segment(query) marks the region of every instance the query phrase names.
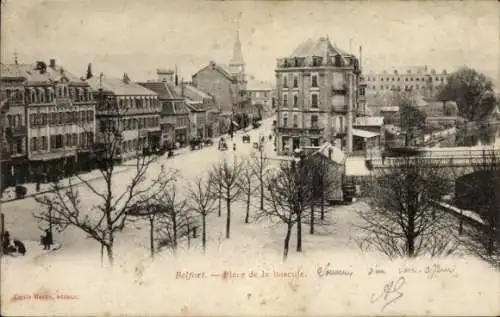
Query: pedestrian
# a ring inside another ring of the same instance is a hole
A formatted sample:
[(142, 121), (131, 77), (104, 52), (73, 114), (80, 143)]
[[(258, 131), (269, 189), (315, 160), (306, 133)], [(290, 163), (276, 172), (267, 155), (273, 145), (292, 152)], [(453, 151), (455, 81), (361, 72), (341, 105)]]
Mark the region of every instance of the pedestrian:
[(10, 233), (7, 231), (5, 231), (2, 237), (2, 247), (4, 251), (5, 254), (7, 249), (10, 243)]
[(49, 229), (46, 229), (45, 231), (45, 235), (42, 239), (44, 246), (44, 250), (50, 250), (50, 248), (53, 243), (52, 234)]
[(382, 165), (386, 164), (385, 163), (385, 159), (386, 155), (385, 152), (382, 152)]
[(19, 240), (15, 239), (13, 242), (15, 247), (17, 248), (17, 252), (23, 256), (26, 254), (26, 248), (24, 244)]
[(236, 143), (233, 143), (233, 151), (236, 151)]

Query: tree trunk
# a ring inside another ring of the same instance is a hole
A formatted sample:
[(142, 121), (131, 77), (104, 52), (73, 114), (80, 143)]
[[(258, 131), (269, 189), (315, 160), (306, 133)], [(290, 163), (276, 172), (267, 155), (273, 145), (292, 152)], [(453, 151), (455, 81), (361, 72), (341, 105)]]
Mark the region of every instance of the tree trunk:
[[(231, 200), (228, 198), (226, 198), (227, 213), (226, 224), (226, 238), (229, 239), (230, 237), (230, 232), (231, 214)], [(228, 196), (229, 198), (229, 193)]]
[(175, 214), (174, 213), (172, 217), (173, 233), (173, 239), (172, 243), (174, 254), (176, 253), (177, 249), (177, 218)]
[(219, 189), (218, 202), (218, 216), (221, 217), (222, 201), (222, 197), (221, 197), (222, 195), (220, 190)]
[(155, 254), (154, 245), (154, 219), (152, 216), (149, 220), (150, 222), (150, 230), (149, 234), (150, 242), (150, 248), (151, 258), (154, 258), (154, 252)]
[(259, 168), (259, 172), (260, 190), (260, 210), (262, 211), (264, 208), (264, 183), (263, 168), (263, 164), (262, 159), (263, 161), (262, 152), (262, 148), (260, 153), (261, 155), (261, 159)]
[(202, 242), (203, 254), (206, 254), (206, 214), (202, 214)]
[(310, 234), (314, 234), (314, 217), (315, 213), (314, 204), (313, 202), (310, 207), (311, 208), (310, 217)]
[(113, 267), (114, 263), (113, 245), (113, 242), (110, 242), (110, 244), (105, 245), (108, 259), (108, 261), (111, 267)]
[(283, 257), (283, 261), (284, 263), (287, 259), (289, 249), (289, 245), (291, 234), (291, 232), (293, 224), (289, 223), (288, 225), (287, 223), (287, 231), (284, 242)]
[(300, 211), (297, 215), (297, 244), (296, 251), (298, 252), (302, 252), (302, 238), (301, 217), (301, 213)]
[(407, 242), (407, 253), (408, 257), (414, 257), (415, 253), (415, 235), (414, 230), (415, 232), (415, 227), (414, 220), (415, 222), (414, 216), (414, 212), (410, 210), (409, 212), (408, 223), (407, 233), (406, 235), (407, 239), (406, 244)]
[(324, 182), (322, 179), (321, 184), (321, 189), (320, 187), (321, 193), (321, 207), (320, 205), (321, 211), (321, 221), (324, 221), (325, 215), (325, 210), (324, 206), (325, 202), (325, 193), (324, 186)]
[(249, 192), (247, 193), (246, 210), (245, 223), (248, 224), (249, 222), (250, 203), (251, 201), (251, 192)]
[(101, 262), (101, 267), (103, 267), (103, 263), (104, 251), (104, 246), (101, 242), (100, 258)]

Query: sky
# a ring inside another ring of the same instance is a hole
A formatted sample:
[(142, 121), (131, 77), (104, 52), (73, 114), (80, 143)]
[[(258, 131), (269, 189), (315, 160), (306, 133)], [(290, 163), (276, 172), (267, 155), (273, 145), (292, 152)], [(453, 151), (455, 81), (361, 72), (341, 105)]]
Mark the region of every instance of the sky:
[(2, 63), (12, 63), (16, 52), (20, 63), (26, 63), (53, 58), (66, 69), (77, 74), (85, 74), (87, 64), (91, 62), (94, 74), (102, 72), (109, 76), (121, 76), (126, 72), (132, 80), (140, 81), (156, 78), (156, 68), (178, 68), (179, 76), (190, 81), (191, 75), (212, 61), (225, 64), (231, 58), (238, 23), (247, 73), (261, 80), (273, 81), (276, 59), (291, 54), (295, 47), (309, 38), (316, 38), (327, 35), (339, 48), (359, 54), (359, 45), (363, 47), (362, 61), (364, 72), (425, 65), (431, 68), (452, 70), (465, 64), (487, 74), (498, 84), (500, 76), (500, 2), (496, 1), (404, 1), (232, 1), (94, 0), (4, 0), (2, 11)]

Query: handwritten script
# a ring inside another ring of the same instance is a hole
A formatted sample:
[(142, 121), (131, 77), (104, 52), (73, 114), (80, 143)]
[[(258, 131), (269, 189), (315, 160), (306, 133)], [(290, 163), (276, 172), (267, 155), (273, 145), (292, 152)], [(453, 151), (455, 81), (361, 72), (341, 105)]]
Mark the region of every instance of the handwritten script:
[(383, 288), (380, 293), (373, 293), (371, 297), (371, 303), (375, 303), (379, 302), (383, 303), (381, 310), (382, 312), (388, 306), (392, 304), (397, 301), (403, 297), (403, 293), (401, 291), (403, 287), (406, 283), (406, 279), (403, 277), (399, 277), (396, 281), (392, 280), (385, 283)]

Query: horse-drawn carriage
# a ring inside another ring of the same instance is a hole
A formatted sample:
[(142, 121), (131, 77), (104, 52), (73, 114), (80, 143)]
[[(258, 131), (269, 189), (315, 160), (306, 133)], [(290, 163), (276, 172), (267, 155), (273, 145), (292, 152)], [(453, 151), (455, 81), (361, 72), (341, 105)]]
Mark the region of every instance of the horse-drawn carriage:
[(221, 137), (219, 141), (218, 148), (218, 150), (224, 151), (228, 149), (227, 143), (224, 138)]
[(191, 150), (198, 150), (202, 148), (202, 146), (203, 142), (202, 142), (201, 138), (192, 138), (190, 141), (190, 146)]

